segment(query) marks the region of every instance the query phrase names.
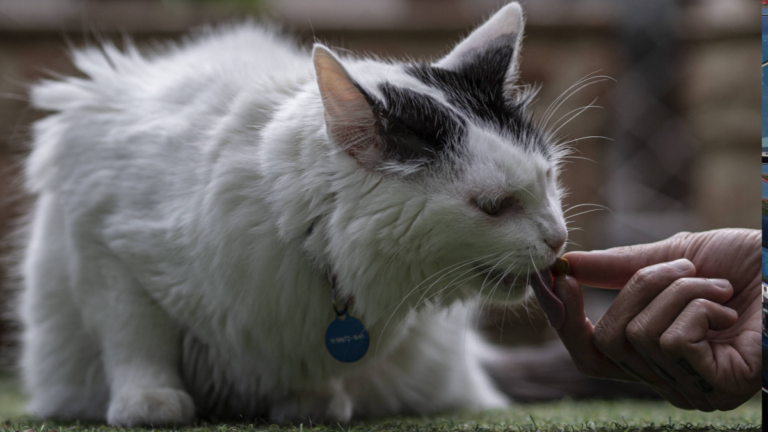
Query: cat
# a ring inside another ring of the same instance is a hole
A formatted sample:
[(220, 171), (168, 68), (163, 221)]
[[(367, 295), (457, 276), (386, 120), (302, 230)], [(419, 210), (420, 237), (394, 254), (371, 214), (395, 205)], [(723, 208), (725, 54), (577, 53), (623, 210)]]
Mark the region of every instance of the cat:
[[(482, 302), (519, 303), (534, 292), (546, 308), (561, 307), (547, 286), (548, 270), (567, 242), (557, 175), (566, 150), (528, 113), (533, 91), (517, 83), (524, 19), (521, 5), (510, 2), (435, 63), (405, 63), (341, 56), (317, 42), (310, 53), (271, 28), (250, 24), (207, 30), (163, 52), (141, 53), (130, 44), (121, 51), (109, 44), (74, 51), (74, 63), (86, 77), (43, 81), (30, 91), (34, 107), (54, 112), (33, 126), (33, 148), (25, 166), (27, 189), (36, 196), (22, 267), (23, 285), (20, 308), (24, 328), (21, 365), (31, 413), (42, 418), (94, 420), (120, 426), (185, 424), (197, 418), (234, 419), (264, 418), (277, 422), (339, 422), (400, 414), (505, 407), (510, 403), (489, 378), (487, 368), (498, 355), (473, 329), (475, 305)], [(364, 327), (359, 334), (369, 346), (359, 359), (338, 361), (325, 337), (330, 324), (347, 319)]]

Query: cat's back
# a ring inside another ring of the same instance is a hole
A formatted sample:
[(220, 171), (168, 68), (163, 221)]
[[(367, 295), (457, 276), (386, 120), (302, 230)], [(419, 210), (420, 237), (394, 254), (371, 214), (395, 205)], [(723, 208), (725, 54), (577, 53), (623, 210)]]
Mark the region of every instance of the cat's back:
[(265, 100), (260, 107), (269, 111), (294, 89), (310, 75), (311, 65), (308, 55), (274, 29), (251, 23), (198, 31), (183, 42), (150, 51), (140, 51), (129, 43), (120, 50), (110, 43), (73, 51), (73, 63), (84, 76), (44, 81), (31, 88), (32, 104), (37, 108), (55, 113), (35, 124), (32, 150), (27, 166), (28, 187), (34, 192), (59, 189), (73, 181), (89, 188), (105, 184), (130, 184), (124, 173), (135, 173), (133, 180), (144, 179), (156, 189), (176, 183), (193, 186), (199, 179), (190, 176), (205, 170), (206, 154), (210, 146), (215, 146), (222, 128), (233, 122), (227, 119), (243, 97)]
[(172, 104), (190, 101), (206, 89), (224, 90), (228, 87), (258, 86), (264, 79), (278, 78), (297, 69), (307, 69), (309, 57), (290, 39), (270, 26), (249, 23), (199, 30), (181, 42), (140, 50), (128, 40), (122, 50), (110, 42), (73, 50), (72, 54), (74, 66), (87, 77), (44, 81), (32, 88), (32, 103), (36, 108), (57, 112), (87, 107), (104, 109), (113, 108), (128, 108), (124, 104), (128, 102), (161, 102)]

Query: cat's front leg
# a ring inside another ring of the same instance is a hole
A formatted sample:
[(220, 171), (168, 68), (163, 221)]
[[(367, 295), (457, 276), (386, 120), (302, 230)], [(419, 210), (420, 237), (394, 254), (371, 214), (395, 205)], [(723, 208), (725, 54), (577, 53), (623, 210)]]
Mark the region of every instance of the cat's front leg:
[(296, 392), (288, 396), (272, 402), (269, 413), (270, 420), (280, 423), (346, 423), (350, 421), (353, 413), (353, 402), (349, 395), (344, 391), (342, 381), (334, 380), (323, 390)]
[(179, 332), (166, 313), (143, 289), (135, 284), (130, 276), (118, 266), (112, 266), (102, 261), (102, 269), (109, 268), (113, 276), (122, 275), (126, 278), (113, 277), (108, 295), (99, 302), (104, 307), (94, 314), (100, 315), (101, 333), (104, 365), (109, 384), (110, 398), (107, 414), (107, 422), (112, 425), (127, 427), (177, 425), (191, 422), (196, 414), (192, 399), (184, 389), (179, 373), (180, 355), (180, 337)]
[(105, 342), (105, 361), (110, 379), (110, 389), (111, 397), (107, 414), (107, 422), (112, 425), (127, 427), (176, 425), (190, 422), (194, 419), (195, 409), (191, 398), (184, 389), (178, 372), (179, 356), (179, 336), (165, 317), (151, 313), (145, 309), (140, 312), (141, 321), (129, 324), (120, 332)]

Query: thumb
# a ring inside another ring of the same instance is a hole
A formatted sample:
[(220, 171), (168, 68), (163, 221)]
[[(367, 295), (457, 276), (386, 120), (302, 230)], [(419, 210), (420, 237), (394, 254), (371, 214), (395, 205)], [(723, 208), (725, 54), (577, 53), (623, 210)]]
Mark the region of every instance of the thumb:
[(668, 239), (653, 243), (614, 248), (600, 251), (582, 252), (570, 252), (563, 256), (568, 262), (574, 278), (584, 285), (601, 288), (621, 289), (637, 271), (645, 267), (682, 258), (682, 251), (676, 251), (675, 243)]
[(598, 351), (593, 342), (594, 327), (590, 321), (585, 315), (583, 298), (581, 289), (574, 278), (567, 276), (558, 276), (554, 282), (554, 291), (557, 297), (561, 300), (565, 307), (565, 323), (557, 331), (559, 336), (572, 358), (579, 371), (583, 374), (592, 377), (634, 381), (635, 380), (604, 355)]

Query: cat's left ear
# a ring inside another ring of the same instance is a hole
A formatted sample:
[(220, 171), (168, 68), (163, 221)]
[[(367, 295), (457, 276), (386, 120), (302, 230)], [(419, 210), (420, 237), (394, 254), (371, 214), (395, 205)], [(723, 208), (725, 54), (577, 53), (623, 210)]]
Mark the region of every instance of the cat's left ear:
[(503, 7), (462, 41), (447, 55), (435, 63), (434, 66), (456, 71), (469, 68), (503, 76), (504, 83), (510, 85), (516, 80), (519, 67), (519, 54), (523, 35), (524, 19), (522, 8), (516, 1)]
[(380, 137), (376, 132), (376, 117), (372, 106), (372, 102), (364, 92), (351, 78), (341, 63), (331, 51), (320, 44), (316, 44), (313, 49), (313, 60), (320, 92), (325, 111), (325, 120), (329, 136), (337, 142), (347, 154), (353, 157), (361, 166), (370, 167), (376, 166), (382, 160), (382, 145)]

